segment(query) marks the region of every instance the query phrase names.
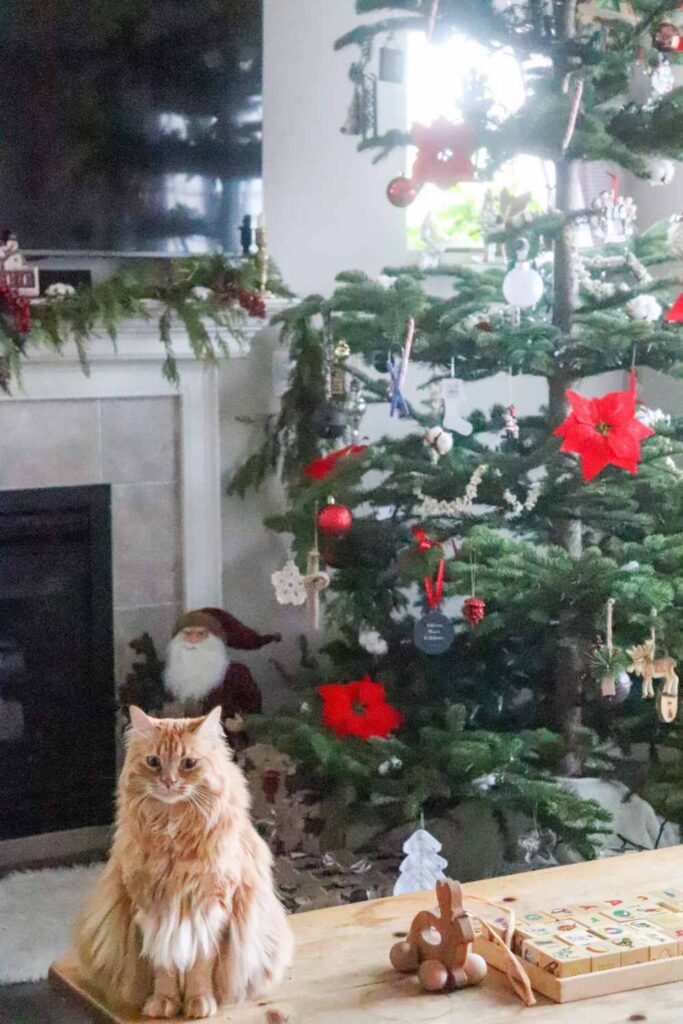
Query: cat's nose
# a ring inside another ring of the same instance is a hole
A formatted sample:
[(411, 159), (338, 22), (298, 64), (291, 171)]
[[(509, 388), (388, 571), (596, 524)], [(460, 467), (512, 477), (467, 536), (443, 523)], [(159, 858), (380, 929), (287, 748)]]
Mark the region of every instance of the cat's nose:
[(167, 775), (163, 775), (161, 777), (161, 781), (169, 790), (177, 782), (177, 778), (173, 776)]

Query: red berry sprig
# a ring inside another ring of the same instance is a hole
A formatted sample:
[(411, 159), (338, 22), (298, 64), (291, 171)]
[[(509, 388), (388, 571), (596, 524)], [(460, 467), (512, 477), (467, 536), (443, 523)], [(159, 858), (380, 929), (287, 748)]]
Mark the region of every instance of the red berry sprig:
[(263, 298), (261, 294), (257, 292), (235, 286), (231, 286), (226, 289), (223, 297), (226, 302), (236, 302), (247, 312), (249, 316), (256, 317), (263, 319), (267, 318), (267, 309)]

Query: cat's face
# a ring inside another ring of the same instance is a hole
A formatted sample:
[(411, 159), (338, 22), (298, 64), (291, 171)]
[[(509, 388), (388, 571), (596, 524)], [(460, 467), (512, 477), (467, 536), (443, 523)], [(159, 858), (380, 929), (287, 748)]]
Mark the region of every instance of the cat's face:
[(186, 801), (201, 804), (213, 787), (210, 783), (215, 771), (216, 745), (223, 742), (220, 732), (220, 706), (204, 718), (179, 720), (150, 718), (137, 708), (131, 708), (131, 724), (130, 741), (127, 754), (130, 776), (138, 792), (166, 804), (172, 804)]

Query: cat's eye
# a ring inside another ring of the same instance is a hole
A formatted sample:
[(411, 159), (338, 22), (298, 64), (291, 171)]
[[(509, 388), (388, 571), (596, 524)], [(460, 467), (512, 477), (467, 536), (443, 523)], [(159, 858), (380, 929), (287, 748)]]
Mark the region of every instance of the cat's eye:
[(180, 761), (180, 765), (181, 769), (186, 770), (191, 770), (196, 766), (197, 762), (197, 758), (185, 757)]
[(146, 758), (146, 762), (149, 767), (156, 770), (160, 769), (161, 765), (161, 759), (156, 755), (151, 755)]

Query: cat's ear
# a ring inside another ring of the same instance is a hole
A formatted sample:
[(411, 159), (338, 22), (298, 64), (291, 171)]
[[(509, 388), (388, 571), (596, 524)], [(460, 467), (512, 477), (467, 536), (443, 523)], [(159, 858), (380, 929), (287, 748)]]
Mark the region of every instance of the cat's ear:
[(195, 735), (202, 739), (219, 739), (224, 736), (221, 721), (222, 709), (221, 705), (217, 705), (197, 724), (195, 731)]
[(155, 720), (151, 718), (141, 709), (135, 705), (131, 705), (129, 709), (131, 724), (131, 729), (135, 732), (142, 735), (149, 735), (153, 733), (156, 725)]

